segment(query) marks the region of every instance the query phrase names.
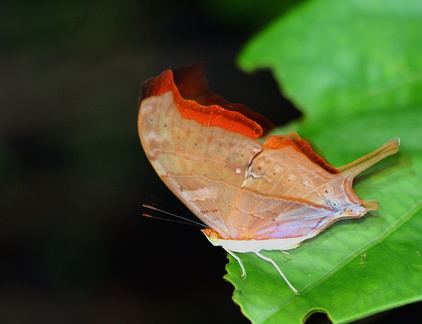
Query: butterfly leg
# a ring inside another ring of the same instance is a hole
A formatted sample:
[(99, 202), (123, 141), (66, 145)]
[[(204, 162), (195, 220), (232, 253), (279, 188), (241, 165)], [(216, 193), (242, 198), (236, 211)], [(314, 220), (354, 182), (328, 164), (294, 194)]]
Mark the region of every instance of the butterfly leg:
[(254, 252), (258, 257), (272, 264), (274, 267), (285, 281), (291, 290), (297, 295), (299, 295), (299, 294), (296, 288), (292, 285), (284, 274), (276, 263), (270, 258), (265, 256), (258, 252)]
[(246, 278), (246, 271), (243, 264), (242, 260), (235, 254), (232, 251), (225, 249), (227, 252), (228, 253), (234, 258), (235, 258), (242, 270), (242, 274), (241, 276), (242, 278)]

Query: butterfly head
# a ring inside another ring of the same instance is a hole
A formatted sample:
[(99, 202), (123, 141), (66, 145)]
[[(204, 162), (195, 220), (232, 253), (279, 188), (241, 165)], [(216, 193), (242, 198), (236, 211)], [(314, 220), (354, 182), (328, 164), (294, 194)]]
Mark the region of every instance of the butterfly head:
[(218, 245), (219, 244), (215, 244), (218, 240), (222, 239), (218, 232), (213, 229), (209, 228), (206, 228), (201, 230), (212, 244), (214, 245)]

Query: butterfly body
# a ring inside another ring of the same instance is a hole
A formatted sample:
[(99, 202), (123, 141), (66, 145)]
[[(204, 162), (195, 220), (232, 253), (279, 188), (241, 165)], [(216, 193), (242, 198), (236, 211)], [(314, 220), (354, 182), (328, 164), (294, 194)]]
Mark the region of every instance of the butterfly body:
[[(398, 139), (394, 139), (368, 155), (342, 168), (336, 168), (330, 165), (313, 151), (309, 144), (293, 132), (280, 136), (271, 136), (262, 144), (255, 139), (264, 132), (260, 125), (269, 126), (261, 116), (252, 115), (253, 119), (247, 118), (243, 107), (232, 106), (217, 95), (212, 94), (195, 69), (195, 82), (190, 81), (189, 76), (182, 73), (174, 77), (180, 83), (176, 85), (171, 71), (164, 72), (160, 77), (147, 81), (143, 86), (143, 96), (138, 119), (138, 127), (142, 145), (151, 163), (163, 181), (208, 228), (202, 230), (212, 244), (224, 248), (238, 260), (245, 274), (244, 268), (240, 260), (233, 252), (247, 253), (252, 252), (274, 265), (279, 273), (288, 281), (272, 260), (259, 253), (263, 250), (288, 250), (296, 247), (304, 241), (317, 235), (331, 224), (341, 219), (361, 217), (371, 210), (376, 210), (379, 206), (372, 201), (364, 202), (353, 192), (352, 183), (355, 176), (386, 156), (397, 152)], [(219, 105), (204, 106), (181, 95), (178, 89), (183, 89), (192, 97), (199, 98), (208, 104), (209, 98), (217, 99)], [(193, 89), (199, 82), (205, 95), (200, 97)], [(235, 111), (226, 109), (235, 107)]]

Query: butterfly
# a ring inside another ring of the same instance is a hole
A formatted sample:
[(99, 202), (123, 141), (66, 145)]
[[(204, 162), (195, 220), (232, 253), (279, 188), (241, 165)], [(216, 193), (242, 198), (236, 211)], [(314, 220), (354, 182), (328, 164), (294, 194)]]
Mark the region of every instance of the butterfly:
[(159, 76), (142, 83), (138, 124), (139, 136), (146, 155), (157, 173), (168, 187), (208, 228), (201, 230), (213, 245), (222, 247), (237, 260), (242, 270), (242, 277), (246, 275), (245, 267), (237, 253), (254, 253), (260, 258), (272, 264), (294, 293), (298, 293), (275, 262), (262, 254), (263, 250), (288, 250), (298, 247), (303, 241), (314, 237), (336, 221), (347, 218), (360, 218), (369, 211), (378, 210), (375, 200), (363, 201), (355, 194), (352, 186), (355, 176), (387, 156), (398, 152), (399, 138), (394, 138), (371, 153), (339, 168), (333, 167), (313, 151), (310, 145), (294, 131), (280, 136), (269, 136), (262, 145), (257, 139), (267, 133), (274, 125), (263, 116), (250, 110), (242, 104), (231, 104), (221, 96), (210, 91), (203, 72), (203, 64), (197, 63), (177, 70), (166, 70)]

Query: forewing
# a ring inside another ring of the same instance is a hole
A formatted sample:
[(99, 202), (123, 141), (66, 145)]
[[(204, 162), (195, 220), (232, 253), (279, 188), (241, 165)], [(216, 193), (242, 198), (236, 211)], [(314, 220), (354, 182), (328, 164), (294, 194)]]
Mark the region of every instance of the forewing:
[(141, 104), (138, 122), (138, 127), (142, 145), (151, 163), (160, 177), (166, 184), (197, 217), (210, 227), (216, 230), (224, 238), (228, 237), (229, 230), (226, 220), (231, 211), (231, 207), (238, 194), (248, 168), (252, 160), (262, 149), (261, 143), (235, 132), (231, 132), (220, 127), (203, 125), (192, 119), (187, 119), (180, 114), (177, 104), (173, 101), (173, 95), (170, 91), (158, 96), (153, 96), (146, 99)]

